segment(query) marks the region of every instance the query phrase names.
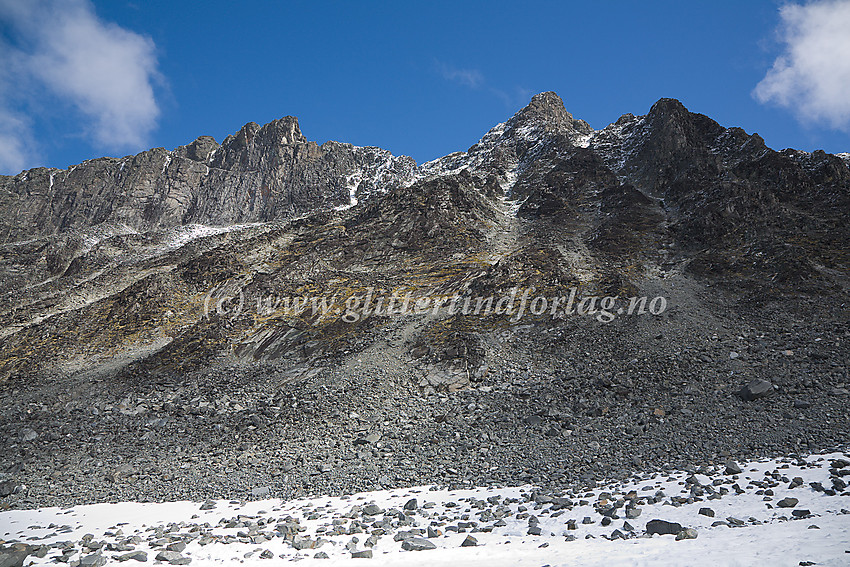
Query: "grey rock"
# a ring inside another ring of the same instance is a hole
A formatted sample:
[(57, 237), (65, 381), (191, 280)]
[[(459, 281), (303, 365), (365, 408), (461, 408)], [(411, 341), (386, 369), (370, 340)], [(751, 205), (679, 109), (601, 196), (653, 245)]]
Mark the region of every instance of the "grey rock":
[(251, 494), (252, 498), (256, 498), (258, 499), (265, 498), (269, 497), (270, 493), (270, 487), (266, 486), (261, 487), (256, 487), (251, 489)]
[(420, 170), (427, 175), (441, 173), (459, 168), (465, 168), (475, 177), (486, 178), (492, 176), (504, 180), (506, 171), (514, 165), (522, 168), (531, 163), (535, 155), (534, 146), (527, 143), (530, 137), (542, 140), (559, 139), (575, 140), (592, 132), (592, 128), (584, 121), (575, 119), (565, 108), (559, 96), (551, 91), (535, 95), (529, 104), (504, 124), (502, 132), (498, 135), (492, 130), (466, 152), (451, 154), (424, 165)]
[(0, 497), (6, 497), (21, 492), (23, 489), (23, 485), (16, 480), (12, 479), (8, 479), (0, 482)]
[(796, 498), (791, 497), (787, 497), (777, 502), (777, 506), (781, 508), (794, 508), (800, 501)]
[(193, 560), (189, 557), (183, 556), (181, 553), (173, 551), (160, 551), (155, 558), (158, 561), (163, 561), (173, 565), (188, 565)]
[(316, 547), (316, 542), (308, 536), (295, 535), (291, 543), (292, 547), (297, 550), (310, 549)]
[[(204, 138), (174, 154), (152, 151), (146, 164), (107, 160), (66, 172), (44, 170), (0, 179), (0, 227), (0, 273), (1, 305), (0, 378), (20, 393), (10, 396), (0, 426), (11, 437), (9, 461), (27, 469), (3, 471), (30, 484), (27, 506), (77, 503), (85, 491), (55, 490), (58, 485), (92, 486), (97, 501), (121, 496), (195, 498), (212, 484), (223, 494), (244, 491), (284, 470), (273, 486), (294, 497), (329, 491), (352, 494), (382, 484), (504, 485), (510, 482), (550, 485), (622, 475), (639, 462), (708, 462), (723, 447), (746, 455), (819, 450), (843, 437), (846, 421), (828, 391), (845, 383), (846, 329), (813, 308), (834, 303), (835, 275), (847, 272), (846, 255), (834, 245), (849, 241), (847, 160), (817, 152), (774, 152), (739, 129), (727, 129), (671, 100), (660, 100), (646, 117), (628, 116), (596, 134), (568, 116), (556, 96), (547, 93), (472, 147), (421, 169), (436, 176), (392, 189), (393, 172), (368, 182), (390, 189), (345, 212), (318, 211), (344, 202), (356, 179), (338, 179), (321, 190), (296, 194), (312, 147), (291, 141), (285, 123), (261, 133), (251, 126), (223, 147)], [(254, 291), (320, 289), (331, 295), (354, 274), (374, 274), (388, 289), (440, 271), (443, 290), (495, 291), (539, 274), (553, 289), (570, 285), (575, 274), (560, 259), (563, 251), (586, 245), (591, 255), (575, 261), (597, 288), (644, 288), (645, 276), (673, 260), (707, 288), (718, 284), (736, 300), (740, 290), (776, 289), (778, 297), (792, 297), (799, 281), (825, 299), (788, 315), (802, 323), (786, 336), (783, 322), (733, 310), (715, 310), (718, 338), (706, 338), (702, 315), (714, 308), (686, 289), (688, 310), (639, 320), (649, 333), (629, 336), (624, 351), (642, 352), (658, 343), (674, 357), (648, 353), (646, 359), (597, 356), (593, 348), (611, 338), (597, 325), (569, 338), (561, 328), (479, 328), (475, 317), (445, 329), (428, 319), (402, 333), (397, 320), (379, 317), (337, 342), (338, 329), (291, 318), (198, 317), (198, 297), (219, 284), (245, 290), (250, 305)], [(813, 400), (817, 411), (800, 413), (788, 432), (771, 427), (774, 412), (721, 398), (730, 371), (774, 372), (784, 391), (774, 410), (798, 396)], [(227, 229), (229, 210), (241, 220), (290, 218), (304, 204), (311, 214), (287, 222), (262, 224), (185, 242), (192, 221), (220, 218)], [(236, 190), (212, 183), (189, 204), (169, 203), (175, 173), (203, 176), (215, 161), (211, 177), (232, 175)], [(117, 457), (133, 453), (148, 482), (97, 489)], [(37, 376), (55, 376), (53, 365), (79, 363), (82, 383), (68, 373), (68, 393), (43, 386)], [(434, 368), (453, 377), (442, 386), (409, 393), (401, 386)], [(382, 347), (383, 340), (401, 350), (428, 342), (428, 360), (400, 362)], [(377, 430), (385, 437), (348, 462), (354, 436)], [(799, 342), (799, 354), (771, 362), (767, 358), (783, 340)], [(513, 241), (514, 215), (503, 215), (506, 191), (519, 209), (521, 242)], [(36, 446), (13, 446), (24, 425), (43, 433)], [(57, 463), (92, 463), (55, 470), (31, 451), (57, 451)], [(556, 441), (539, 435), (555, 422), (575, 432)], [(681, 420), (703, 421), (703, 415), (734, 427), (679, 427)], [(134, 432), (150, 418), (162, 419), (161, 429), (137, 439)], [(28, 211), (20, 196), (44, 203), (44, 223)], [(139, 338), (168, 337), (169, 343), (138, 352)], [(364, 518), (386, 530), (408, 517)], [(491, 368), (480, 385), (474, 378), (483, 358)], [(540, 427), (530, 431), (521, 418), (539, 413)], [(341, 468), (314, 478), (317, 462)], [(723, 359), (731, 347), (743, 355), (734, 365)], [(128, 168), (147, 178), (138, 182), (122, 178)], [(345, 532), (379, 529), (346, 522)], [(549, 365), (534, 362), (544, 342)], [(327, 163), (318, 169), (349, 171), (345, 165)], [(331, 175), (311, 168), (319, 186)], [(58, 191), (64, 172), (75, 187)], [(32, 242), (15, 235), (32, 229), (38, 233)], [(122, 230), (114, 218), (142, 223)], [(100, 356), (121, 351), (136, 361)], [(742, 266), (747, 281), (733, 285)], [(758, 261), (736, 256), (747, 249)], [(566, 385), (578, 395), (561, 396)]]
[(634, 519), (638, 518), (641, 514), (642, 513), (642, 509), (640, 508), (634, 507), (632, 508), (627, 508), (626, 511), (626, 518), (630, 519)]
[(403, 540), (401, 548), (408, 551), (418, 551), (436, 549), (436, 545), (427, 539), (414, 537)]
[(362, 508), (363, 515), (368, 515), (373, 516), (383, 514), (385, 510), (377, 505), (375, 504), (368, 504)]
[(370, 548), (365, 550), (358, 551), (354, 551), (350, 554), (352, 558), (373, 558), (373, 552)]
[(79, 564), (80, 567), (99, 567), (105, 565), (108, 559), (99, 553), (95, 553), (82, 557)]
[(35, 441), (38, 437), (38, 433), (32, 429), (28, 428), (25, 428), (21, 430), (19, 438), (20, 438), (21, 442), (28, 442)]
[(17, 549), (10, 547), (5, 548), (0, 545), (0, 567), (23, 567), (24, 562), (30, 553), (29, 548)]
[[(170, 151), (158, 147), (127, 158), (104, 158), (87, 161), (68, 170), (38, 168), (14, 177), (0, 177), (0, 193), (8, 196), (0, 201), (0, 232), (6, 240), (53, 234), (60, 230), (81, 229), (97, 225), (149, 230), (193, 223), (224, 225), (286, 218), (315, 210), (319, 204), (327, 207), (350, 204), (347, 177), (358, 172), (363, 180), (357, 188), (357, 197), (362, 200), (375, 191), (396, 185), (411, 178), (416, 162), (404, 156), (398, 157), (378, 148), (362, 148), (334, 142), (318, 145), (302, 136), (296, 117), (288, 116), (262, 126), (250, 122), (219, 145), (209, 136)], [(17, 210), (17, 226), (12, 226), (13, 210)], [(382, 186), (376, 187), (373, 179), (380, 180)]]
[(698, 533), (696, 529), (692, 528), (685, 528), (679, 532), (676, 536), (676, 541), (688, 539), (695, 539), (698, 537)]
[(461, 547), (466, 547), (477, 546), (478, 542), (476, 538), (471, 535), (467, 535), (467, 536), (461, 544)]
[(381, 438), (381, 434), (378, 432), (372, 432), (365, 436), (365, 441), (368, 443), (373, 444), (378, 442)]
[(754, 379), (742, 387), (737, 394), (740, 398), (746, 401), (751, 401), (763, 398), (773, 393), (774, 389), (772, 384), (769, 381), (761, 379)]
[(707, 507), (703, 507), (699, 509), (699, 514), (702, 515), (709, 517), (715, 517), (715, 513), (713, 509)]
[(133, 551), (119, 555), (113, 557), (118, 561), (123, 562), (133, 560), (140, 562), (146, 562), (148, 558), (147, 552), (139, 550), (140, 551)]
[(725, 474), (730, 475), (735, 475), (740, 474), (743, 472), (741, 468), (737, 462), (731, 460), (726, 462), (725, 469)]
[(122, 479), (131, 476), (136, 473), (135, 468), (131, 465), (126, 463), (121, 465), (116, 468), (109, 474), (107, 478), (113, 482), (118, 482)]

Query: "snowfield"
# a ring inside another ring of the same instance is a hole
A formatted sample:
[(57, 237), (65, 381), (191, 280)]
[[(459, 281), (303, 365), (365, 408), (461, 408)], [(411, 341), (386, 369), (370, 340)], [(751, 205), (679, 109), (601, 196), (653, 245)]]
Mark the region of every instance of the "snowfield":
[[(287, 501), (275, 500), (97, 504), (64, 509), (13, 510), (0, 513), (0, 535), (9, 558), (15, 546), (28, 555), (22, 565), (90, 565), (151, 563), (205, 565), (233, 564), (270, 565), (297, 560), (303, 565), (484, 565), (491, 567), (522, 565), (662, 565), (667, 566), (850, 565), (850, 495), (844, 482), (850, 478), (850, 459), (843, 452), (805, 457), (764, 460), (740, 464), (741, 472), (735, 475), (734, 462), (687, 472), (641, 474), (625, 482), (605, 482), (575, 491), (542, 491), (530, 486), (457, 490), (423, 487), (363, 493), (345, 497), (316, 497)], [(677, 535), (649, 535), (646, 528), (664, 519)], [(255, 487), (252, 494), (263, 496), (266, 487)]]

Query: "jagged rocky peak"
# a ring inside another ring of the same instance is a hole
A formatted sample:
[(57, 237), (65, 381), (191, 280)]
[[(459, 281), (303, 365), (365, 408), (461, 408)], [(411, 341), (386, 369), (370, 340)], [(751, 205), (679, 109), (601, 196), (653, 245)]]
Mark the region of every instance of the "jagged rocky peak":
[(293, 145), (307, 142), (306, 137), (301, 133), (297, 117), (293, 116), (286, 116), (261, 126), (254, 122), (247, 123), (235, 134), (230, 135), (224, 140), (223, 145), (236, 147), (247, 146), (255, 142), (255, 138), (260, 142), (281, 145)]
[(211, 136), (203, 136), (172, 151), (158, 147), (129, 157), (91, 160), (65, 170), (35, 169), (12, 177), (0, 176), (0, 240), (11, 241), (56, 234), (71, 230), (88, 230), (102, 223), (119, 223), (139, 232), (195, 224), (225, 225), (282, 219), (324, 208), (349, 206), (373, 192), (379, 193), (397, 186), (412, 177), (416, 164), (411, 158), (392, 154), (378, 148), (361, 148), (348, 144), (328, 142), (321, 146), (302, 135), (296, 116), (287, 116), (261, 126), (251, 121), (219, 144)]
[[(254, 122), (246, 123), (237, 133), (227, 136), (221, 146), (222, 151), (213, 156), (212, 166), (225, 169), (238, 168), (256, 169), (261, 161), (267, 161), (270, 156), (275, 155), (279, 157), (278, 162), (285, 161), (294, 157), (294, 148), (303, 144), (310, 144), (301, 131), (296, 116), (286, 116), (261, 126)], [(317, 144), (312, 143), (314, 151)]]
[(662, 98), (653, 105), (646, 117), (646, 125), (653, 133), (655, 139), (665, 139), (665, 144), (670, 148), (689, 146), (710, 143), (727, 130), (712, 119), (704, 115), (690, 112), (679, 100), (670, 98)]
[(650, 109), (649, 116), (654, 117), (683, 118), (688, 116), (690, 113), (683, 103), (677, 99), (673, 98), (664, 97), (655, 102)]
[(506, 122), (496, 125), (466, 152), (457, 152), (422, 165), (420, 171), (421, 176), (443, 175), (465, 170), (482, 179), (495, 178), (506, 191), (510, 191), (519, 174), (540, 155), (542, 149), (551, 144), (571, 146), (584, 145), (594, 131), (587, 122), (575, 118), (567, 111), (561, 98), (555, 92), (543, 92), (532, 97), (531, 101)]
[(754, 159), (769, 150), (759, 134), (747, 134), (741, 127), (726, 128), (707, 116), (689, 111), (679, 99), (663, 98), (654, 103), (646, 115), (624, 114), (615, 122), (590, 136), (589, 145), (620, 178), (629, 181), (648, 193), (660, 195), (663, 187), (659, 186), (659, 180), (665, 185), (680, 173), (691, 169), (708, 168), (715, 174), (722, 169), (743, 159)]
[(706, 115), (689, 111), (680, 100), (669, 98), (661, 98), (653, 105), (646, 116), (642, 117), (645, 128), (652, 131), (655, 139), (667, 139), (667, 143), (682, 146), (703, 146), (715, 149), (724, 149), (747, 155), (767, 149), (764, 141), (757, 133), (748, 134), (740, 127), (725, 127)]
[(208, 161), (212, 155), (220, 146), (212, 136), (201, 136), (188, 145), (178, 147), (175, 151), (175, 154), (180, 157), (184, 157), (193, 161), (204, 163)]
[(506, 123), (505, 132), (516, 135), (541, 134), (562, 134), (572, 138), (593, 133), (593, 128), (583, 120), (575, 119), (572, 114), (567, 111), (562, 100), (556, 93), (550, 91), (534, 95), (529, 104), (518, 112)]

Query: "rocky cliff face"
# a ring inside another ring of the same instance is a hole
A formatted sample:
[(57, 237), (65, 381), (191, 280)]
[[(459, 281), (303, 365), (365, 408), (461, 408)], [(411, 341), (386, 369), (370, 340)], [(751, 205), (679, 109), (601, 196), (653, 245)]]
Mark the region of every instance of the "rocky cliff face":
[(262, 126), (251, 122), (219, 144), (205, 136), (172, 151), (156, 148), (134, 156), (91, 160), (65, 171), (45, 168), (34, 169), (12, 177), (0, 177), (0, 240), (10, 242), (38, 236), (57, 235), (73, 230), (84, 232), (95, 226), (108, 227), (109, 232), (141, 232), (191, 224), (226, 225), (284, 219), (321, 208), (344, 207), (373, 192), (390, 190), (412, 176), (416, 163), (408, 157), (398, 157), (378, 148), (330, 142), (320, 145), (307, 141), (300, 131), (296, 117), (289, 116)]
[[(250, 122), (220, 145), (207, 136), (172, 151), (155, 149), (128, 158), (91, 160), (66, 171), (36, 169), (0, 179), (3, 303), (0, 313), (0, 376), (5, 379), (32, 372), (75, 372), (96, 367), (109, 372), (141, 365), (149, 372), (187, 371), (218, 357), (252, 360), (283, 360), (309, 345), (311, 366), (372, 345), (379, 328), (402, 333), (411, 349), (431, 354), (417, 362), (424, 387), (463, 387), (488, 368), (488, 343), (502, 323), (489, 318), (443, 316), (403, 325), (396, 318), (372, 317), (353, 326), (339, 320), (344, 302), (367, 289), (407, 290), (419, 296), (501, 294), (519, 286), (554, 295), (574, 285), (589, 294), (671, 293), (718, 284), (737, 301), (763, 304), (816, 293), (843, 298), (847, 295), (850, 233), (844, 219), (850, 208), (850, 170), (845, 159), (820, 152), (773, 151), (756, 135), (723, 126), (669, 98), (658, 101), (645, 116), (626, 115), (599, 132), (567, 112), (557, 94), (541, 93), (508, 121), (493, 128), (473, 147), (422, 165), (376, 148), (329, 142), (320, 146), (305, 139), (292, 116), (261, 126)], [(243, 313), (226, 322), (208, 313), (211, 294), (225, 292), (254, 298), (311, 293), (333, 298), (330, 316), (315, 318), (289, 312)], [(691, 296), (678, 299), (705, 307)]]

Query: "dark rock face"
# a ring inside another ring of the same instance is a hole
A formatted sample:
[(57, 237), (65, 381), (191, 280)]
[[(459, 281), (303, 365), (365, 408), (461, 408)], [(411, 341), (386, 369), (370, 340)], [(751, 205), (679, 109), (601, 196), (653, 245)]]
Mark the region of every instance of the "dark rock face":
[(656, 201), (664, 212), (677, 243), (692, 255), (689, 271), (701, 276), (720, 277), (728, 281), (751, 282), (771, 271), (772, 286), (760, 286), (759, 292), (765, 295), (775, 293), (776, 287), (811, 283), (822, 278), (836, 262), (846, 268), (849, 256), (839, 250), (838, 242), (847, 242), (850, 235), (839, 220), (850, 207), (850, 170), (841, 158), (820, 152), (772, 151), (757, 134), (747, 135), (741, 128), (724, 128), (706, 116), (689, 112), (679, 101), (661, 98), (642, 118), (628, 115), (594, 135), (590, 145), (616, 175)]

